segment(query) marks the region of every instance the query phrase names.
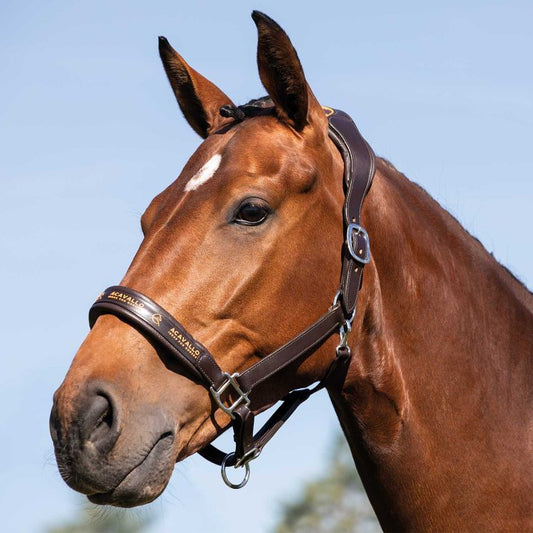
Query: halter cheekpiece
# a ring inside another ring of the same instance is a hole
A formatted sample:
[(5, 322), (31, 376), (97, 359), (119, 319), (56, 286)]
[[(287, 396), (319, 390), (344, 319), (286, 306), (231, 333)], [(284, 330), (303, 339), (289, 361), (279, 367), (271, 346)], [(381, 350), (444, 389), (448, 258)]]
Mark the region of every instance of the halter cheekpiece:
[[(339, 365), (349, 359), (350, 355), (347, 339), (355, 314), (357, 297), (361, 285), (363, 268), (371, 260), (368, 234), (360, 224), (360, 214), (364, 198), (370, 189), (375, 169), (374, 154), (349, 116), (345, 112), (324, 107), (329, 123), (329, 135), (343, 157), (345, 200), (343, 208), (344, 242), (342, 249), (342, 266), (339, 289), (329, 310), (313, 324), (294, 338), (241, 373), (224, 372), (209, 351), (191, 336), (181, 324), (163, 308), (143, 294), (124, 286), (111, 286), (99, 296), (88, 313), (91, 329), (100, 315), (112, 314), (131, 325), (161, 347), (197, 377), (209, 390), (218, 407), (231, 416), (236, 446), (235, 451), (227, 454), (209, 444), (199, 452), (206, 459), (221, 466), (222, 476), (226, 484), (233, 488), (240, 488), (248, 482), (250, 461), (258, 457), (265, 445), (292, 414), (310, 395), (324, 387)], [(277, 376), (290, 364), (303, 361), (335, 332), (339, 332), (340, 339), (335, 358), (326, 374), (313, 388), (293, 390), (282, 399), (282, 404), (258, 432), (253, 433), (255, 411), (250, 408), (254, 387)], [(244, 479), (236, 485), (228, 479), (226, 469), (231, 466), (245, 468)]]

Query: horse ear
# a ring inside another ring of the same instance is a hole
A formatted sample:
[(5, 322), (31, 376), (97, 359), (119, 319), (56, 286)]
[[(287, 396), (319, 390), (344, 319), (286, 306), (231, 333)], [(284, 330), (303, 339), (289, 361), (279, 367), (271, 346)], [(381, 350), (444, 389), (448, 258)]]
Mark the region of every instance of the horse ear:
[(252, 11), (252, 17), (258, 29), (258, 40), (257, 59), (260, 78), (268, 93), (276, 105), (280, 118), (288, 123), (297, 131), (301, 131), (305, 126), (314, 122), (320, 122), (322, 126), (327, 127), (327, 122), (324, 112), (308, 85), (298, 55), (285, 31), (273, 19), (258, 11)]
[(226, 105), (233, 105), (231, 99), (212, 83), (190, 67), (180, 55), (174, 50), (165, 37), (159, 37), (159, 53), (168, 78), (179, 105), (186, 119), (190, 125), (201, 137), (205, 138), (225, 121), (219, 114), (220, 107)]

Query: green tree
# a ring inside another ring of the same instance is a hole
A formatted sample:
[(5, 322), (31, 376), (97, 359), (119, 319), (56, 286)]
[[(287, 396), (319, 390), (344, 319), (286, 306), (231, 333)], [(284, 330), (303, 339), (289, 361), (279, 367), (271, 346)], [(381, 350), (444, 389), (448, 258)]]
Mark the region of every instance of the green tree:
[(153, 521), (153, 516), (150, 512), (142, 511), (129, 511), (112, 507), (106, 507), (104, 508), (89, 504), (84, 502), (84, 503), (77, 516), (72, 521), (65, 524), (51, 527), (47, 529), (47, 533), (143, 533)]
[(373, 533), (381, 530), (372, 508), (365, 493), (360, 479), (356, 471), (350, 451), (343, 435), (339, 435), (334, 442), (325, 474), (318, 479), (307, 482), (293, 499), (281, 504), (280, 520), (275, 528), (275, 533)]

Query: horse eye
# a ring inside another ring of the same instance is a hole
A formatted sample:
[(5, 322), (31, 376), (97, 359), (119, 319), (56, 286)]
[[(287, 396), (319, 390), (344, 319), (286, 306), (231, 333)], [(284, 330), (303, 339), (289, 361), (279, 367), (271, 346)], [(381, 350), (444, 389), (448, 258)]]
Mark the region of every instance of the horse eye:
[(246, 225), (258, 225), (264, 222), (270, 213), (270, 210), (265, 206), (256, 201), (252, 201), (241, 205), (234, 219), (237, 224)]

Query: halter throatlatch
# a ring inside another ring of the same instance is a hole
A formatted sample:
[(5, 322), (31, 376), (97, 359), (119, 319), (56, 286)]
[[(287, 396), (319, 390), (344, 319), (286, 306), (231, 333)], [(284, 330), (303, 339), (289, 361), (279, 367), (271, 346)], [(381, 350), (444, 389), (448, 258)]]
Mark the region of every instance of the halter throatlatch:
[[(343, 208), (345, 236), (342, 252), (342, 266), (339, 289), (330, 308), (323, 316), (294, 338), (241, 373), (224, 372), (209, 351), (201, 344), (168, 312), (148, 297), (132, 289), (121, 286), (110, 287), (99, 296), (89, 311), (89, 320), (91, 328), (101, 314), (112, 314), (130, 324), (160, 346), (191, 372), (210, 392), (216, 405), (231, 417), (236, 447), (235, 451), (227, 454), (209, 444), (199, 452), (206, 459), (221, 466), (222, 476), (226, 484), (232, 488), (242, 488), (247, 482), (250, 474), (249, 463), (259, 455), (266, 444), (293, 413), (312, 394), (325, 387), (340, 363), (347, 361), (351, 355), (347, 340), (355, 314), (357, 297), (361, 285), (363, 268), (371, 260), (368, 234), (360, 224), (360, 214), (363, 201), (371, 185), (374, 174), (374, 154), (347, 113), (329, 108), (324, 108), (329, 120), (329, 135), (341, 153), (344, 163), (345, 202)], [(293, 390), (284, 397), (281, 404), (260, 430), (254, 435), (254, 417), (261, 409), (254, 411), (250, 408), (254, 390), (258, 385), (275, 377), (290, 364), (304, 361), (327, 339), (337, 331), (341, 340), (336, 349), (336, 356), (325, 375), (313, 388)], [(230, 467), (244, 467), (245, 471), (242, 482), (236, 484), (229, 481), (226, 470)]]

